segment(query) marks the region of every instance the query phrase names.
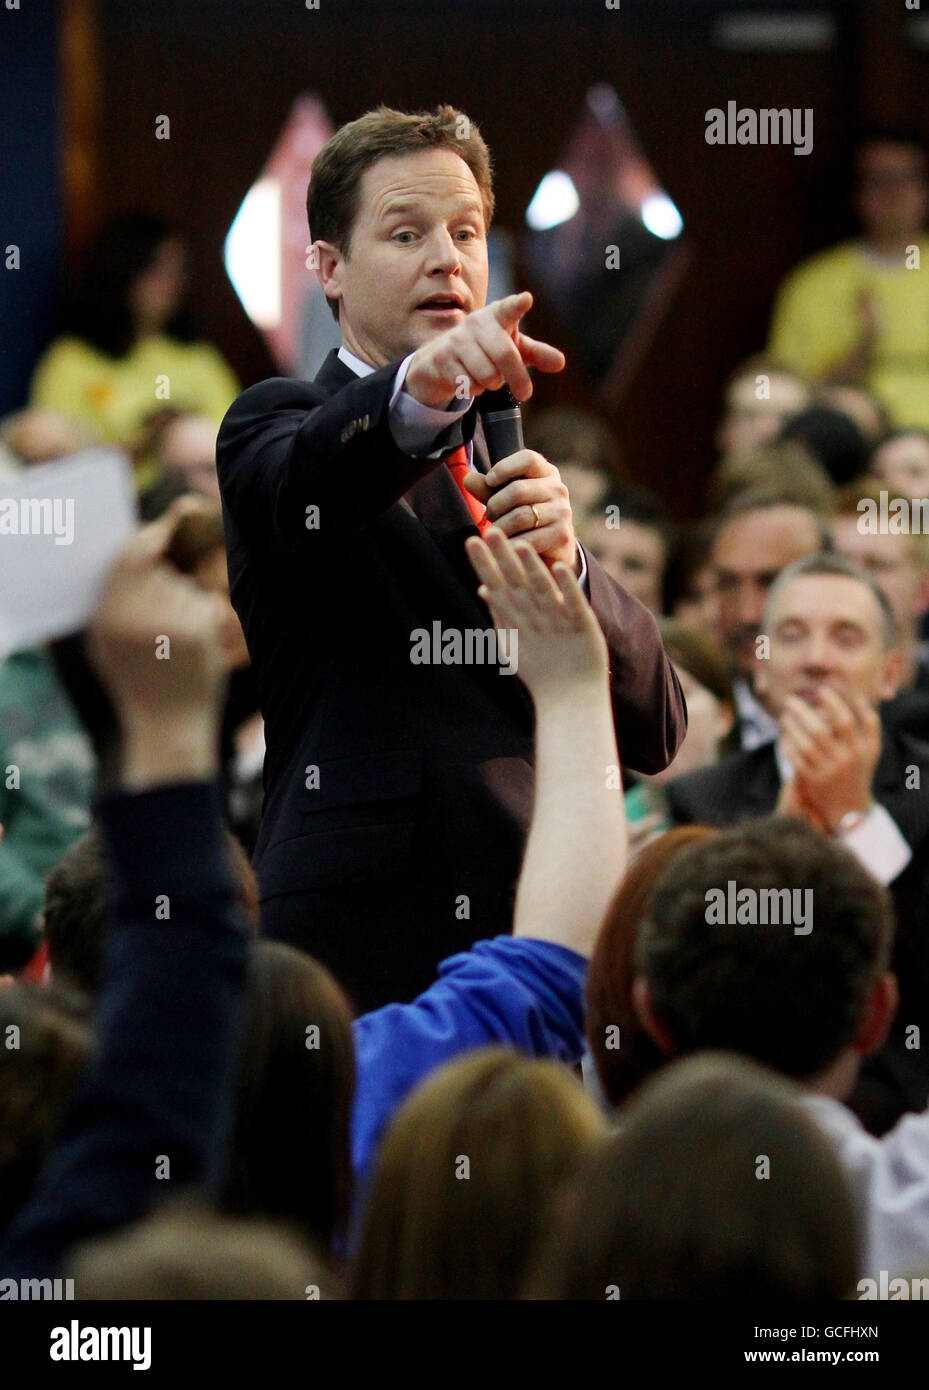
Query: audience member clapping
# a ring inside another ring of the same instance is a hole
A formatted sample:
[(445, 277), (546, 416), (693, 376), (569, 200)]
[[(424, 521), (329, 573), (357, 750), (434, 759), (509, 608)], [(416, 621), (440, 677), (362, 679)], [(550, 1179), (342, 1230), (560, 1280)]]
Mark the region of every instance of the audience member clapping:
[(843, 841), (872, 876), (892, 887), (900, 933), (894, 958), (906, 1006), (888, 1048), (868, 1070), (868, 1094), (860, 1097), (861, 1112), (877, 1131), (888, 1126), (907, 1108), (920, 1108), (926, 1103), (929, 1075), (920, 1050), (907, 1046), (904, 1021), (921, 1017), (929, 981), (929, 963), (922, 926), (929, 903), (924, 847), (929, 841), (929, 804), (919, 788), (929, 771), (926, 747), (904, 727), (879, 718), (879, 706), (897, 691), (901, 662), (893, 611), (873, 578), (843, 556), (827, 555), (800, 560), (781, 574), (769, 594), (763, 624), (770, 651), (758, 662), (759, 682), (778, 723), (776, 741), (750, 751), (742, 751), (668, 784), (668, 797), (674, 820), (726, 825), (773, 812), (804, 817), (810, 828)]

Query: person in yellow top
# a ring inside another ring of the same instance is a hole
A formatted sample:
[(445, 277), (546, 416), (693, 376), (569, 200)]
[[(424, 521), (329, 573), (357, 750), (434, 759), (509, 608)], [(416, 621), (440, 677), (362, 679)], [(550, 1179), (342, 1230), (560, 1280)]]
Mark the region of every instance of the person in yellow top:
[(160, 218), (146, 213), (125, 213), (106, 225), (90, 252), (81, 284), (67, 314), (67, 332), (53, 342), (37, 364), (31, 384), (30, 405), (52, 408), (86, 424), (101, 441), (132, 447), (146, 419), (167, 404), (208, 416), (217, 426), (241, 388), (234, 374), (215, 346), (195, 339), (184, 308), (188, 278), (184, 241)]
[(861, 239), (839, 244), (803, 262), (785, 279), (776, 297), (768, 349), (784, 365), (819, 381), (850, 383), (866, 388), (884, 406), (893, 427), (929, 427), (929, 246), (926, 227), (929, 198), (926, 152), (917, 136), (905, 131), (873, 132), (858, 143), (855, 162), (856, 183), (855, 208), (861, 224)]

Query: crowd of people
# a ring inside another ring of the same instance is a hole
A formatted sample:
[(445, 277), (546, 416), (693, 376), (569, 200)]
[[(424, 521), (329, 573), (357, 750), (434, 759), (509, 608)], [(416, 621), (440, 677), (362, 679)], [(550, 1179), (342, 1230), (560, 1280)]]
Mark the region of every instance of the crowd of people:
[[(929, 1283), (929, 795), (929, 345), (917, 343), (898, 286), (929, 207), (925, 152), (906, 132), (872, 133), (857, 151), (862, 241), (821, 256), (792, 275), (776, 301), (770, 342), (725, 382), (705, 515), (683, 521), (668, 504), (671, 478), (638, 485), (606, 420), (582, 408), (526, 409), (527, 459), (482, 459), (472, 397), (558, 364), (518, 328), (526, 296), (483, 308), (477, 252), (444, 246), (401, 287), (413, 331), (390, 321), (399, 265), (376, 250), (376, 209), (423, 174), (422, 226), (472, 187), (487, 225), (493, 206), (483, 142), (456, 146), (452, 108), (420, 118), (379, 110), (340, 130), (315, 163), (308, 202), (323, 284), (346, 345), (313, 383), (270, 382), (246, 392), (186, 319), (184, 240), (154, 217), (120, 217), (94, 247), (65, 332), (37, 365), (30, 405), (0, 424), (2, 479), (103, 443), (124, 449), (138, 487), (140, 527), (111, 571), (88, 629), (6, 657), (0, 673), (0, 1282), (73, 1278), (77, 1298), (674, 1299), (918, 1297)], [(425, 572), (449, 614), (518, 638), (517, 676), (418, 668), (390, 642), (418, 620)], [(467, 403), (450, 399), (469, 344), (438, 352), (466, 322), (479, 323), (487, 355)], [(171, 633), (171, 661), (152, 661), (153, 633)], [(367, 254), (376, 270), (377, 295), (360, 281)]]

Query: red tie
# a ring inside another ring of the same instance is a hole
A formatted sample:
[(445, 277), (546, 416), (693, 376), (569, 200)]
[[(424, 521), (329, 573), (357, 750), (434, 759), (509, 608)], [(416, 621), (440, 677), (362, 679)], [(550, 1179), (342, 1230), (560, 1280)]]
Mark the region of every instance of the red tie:
[(467, 505), (475, 524), (482, 535), (493, 523), (486, 517), (486, 508), (464, 487), (464, 480), (470, 470), (466, 446), (460, 446), (445, 461), (453, 478)]

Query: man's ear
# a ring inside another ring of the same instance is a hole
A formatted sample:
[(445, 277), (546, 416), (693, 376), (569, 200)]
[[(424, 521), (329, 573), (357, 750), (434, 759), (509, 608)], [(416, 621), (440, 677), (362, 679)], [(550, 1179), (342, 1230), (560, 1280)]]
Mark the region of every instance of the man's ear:
[(655, 1014), (652, 1004), (649, 986), (643, 978), (637, 977), (633, 980), (631, 994), (634, 1011), (642, 1028), (663, 1054), (669, 1057), (674, 1056), (677, 1050), (670, 1034)]
[(863, 1057), (876, 1053), (884, 1046), (897, 1010), (899, 999), (899, 990), (896, 976), (890, 972), (884, 972), (872, 986), (867, 996), (856, 1033), (852, 1043), (855, 1050)]
[(341, 299), (341, 280), (344, 255), (334, 244), (321, 240), (315, 240), (312, 245), (317, 277), (325, 294), (328, 299)]

